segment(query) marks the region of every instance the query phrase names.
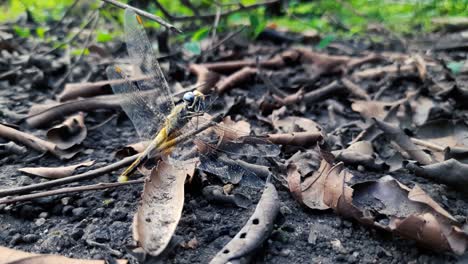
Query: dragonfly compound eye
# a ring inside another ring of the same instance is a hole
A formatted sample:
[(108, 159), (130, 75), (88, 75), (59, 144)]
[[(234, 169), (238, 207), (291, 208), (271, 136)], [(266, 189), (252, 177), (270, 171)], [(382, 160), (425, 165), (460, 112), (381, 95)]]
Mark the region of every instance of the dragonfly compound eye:
[(195, 97), (194, 93), (192, 92), (186, 92), (183, 97), (183, 100), (190, 105), (193, 104)]

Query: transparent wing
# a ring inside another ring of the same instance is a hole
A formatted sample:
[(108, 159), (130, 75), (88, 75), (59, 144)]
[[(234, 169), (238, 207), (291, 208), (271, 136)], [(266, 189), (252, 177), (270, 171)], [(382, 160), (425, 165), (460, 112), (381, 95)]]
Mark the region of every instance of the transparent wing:
[(111, 83), (112, 89), (115, 94), (122, 94), (123, 98), (121, 106), (132, 122), (138, 134), (141, 138), (146, 140), (151, 139), (158, 130), (160, 123), (164, 120), (164, 116), (156, 110), (156, 106), (152, 104), (153, 103), (147, 99), (153, 96), (157, 96), (154, 93), (149, 95), (144, 93), (132, 82), (128, 78), (119, 66), (109, 66), (106, 70), (107, 75), (109, 80), (121, 80), (121, 82), (117, 82)]
[(147, 36), (143, 27), (141, 17), (137, 15), (132, 9), (126, 9), (124, 26), (127, 49), (130, 59), (134, 64), (138, 65), (140, 70), (143, 75), (149, 77), (142, 80), (137, 81), (139, 89), (143, 91), (146, 90), (158, 89), (158, 95), (146, 98), (150, 105), (159, 107), (156, 110), (166, 116), (170, 113), (174, 106), (173, 98), (171, 95), (171, 91), (160, 66), (157, 60), (157, 57)]

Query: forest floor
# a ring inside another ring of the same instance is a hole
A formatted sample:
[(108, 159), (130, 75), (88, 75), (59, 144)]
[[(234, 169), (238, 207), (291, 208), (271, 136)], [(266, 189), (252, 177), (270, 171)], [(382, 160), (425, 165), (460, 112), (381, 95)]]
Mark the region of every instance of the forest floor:
[[(217, 50), (191, 61), (179, 54), (162, 60), (163, 66), (169, 66), (166, 75), (171, 86), (188, 86), (205, 77), (206, 71), (221, 78), (215, 85), (219, 95), (213, 107), (216, 111), (227, 110), (232, 119), (247, 121), (256, 134), (305, 132), (321, 136), (298, 144), (283, 144), (275, 163), (273, 182), (279, 194), (279, 214), (267, 239), (257, 247), (252, 262), (260, 263), (457, 263), (467, 244), (465, 230), (468, 202), (466, 191), (467, 181), (456, 177), (457, 172), (468, 173), (466, 165), (468, 138), (467, 107), (468, 91), (468, 67), (453, 62), (467, 61), (467, 47), (459, 33), (439, 33), (432, 36), (400, 40), (389, 37), (377, 42), (364, 38), (353, 40), (336, 40), (322, 50), (313, 50), (313, 43), (264, 34), (257, 41), (251, 42), (239, 37), (224, 42)], [(128, 246), (133, 244), (132, 222), (140, 202), (144, 186), (140, 183), (110, 189), (61, 194), (12, 203), (7, 200), (22, 194), (15, 193), (0, 200), (0, 245), (29, 252), (55, 254), (76, 258), (97, 259), (134, 259)], [(0, 84), (2, 124), (46, 139), (46, 130), (64, 121), (64, 114), (38, 121), (29, 112), (32, 106), (43, 105), (48, 100), (73, 102), (76, 98), (64, 98), (62, 90), (53, 88), (68, 73), (66, 84), (106, 80), (105, 68), (113, 62), (112, 58), (127, 55), (119, 42), (106, 44), (109, 49), (97, 46), (78, 63), (71, 65), (67, 54), (61, 50), (42, 55), (51, 47), (34, 44), (26, 40), (14, 37), (0, 41)], [(126, 145), (140, 141), (131, 122), (117, 107), (107, 107), (102, 102), (97, 108), (76, 108), (84, 113), (85, 138), (76, 140), (76, 131), (64, 136), (67, 146), (63, 152), (76, 154), (69, 160), (64, 153), (44, 154), (31, 149), (16, 152), (3, 146), (0, 181), (2, 190), (50, 181), (18, 170), (25, 167), (56, 167), (93, 160), (93, 166), (77, 168), (76, 174), (117, 162), (116, 151)], [(201, 190), (208, 185), (224, 185), (214, 176), (199, 171), (185, 187), (185, 200), (181, 217), (173, 238), (176, 242), (164, 256), (164, 263), (208, 263), (242, 227), (253, 213), (262, 193), (258, 190), (234, 188), (252, 201), (245, 208), (211, 202)], [(117, 181), (120, 169), (86, 181), (67, 183), (71, 186)], [(336, 174), (326, 172), (328, 179), (317, 173), (320, 163), (339, 163)], [(83, 100), (111, 94), (110, 87), (106, 84), (89, 95)], [(342, 191), (327, 185), (330, 175), (342, 177)], [(426, 194), (423, 201), (410, 196), (418, 185)], [(308, 192), (305, 186), (307, 179), (315, 177), (321, 185), (308, 182), (319, 194)], [(402, 185), (385, 185), (393, 179), (379, 180), (388, 174)], [(453, 238), (452, 227), (462, 233), (461, 238)], [(403, 227), (404, 220), (411, 218), (415, 221)], [(205, 70), (193, 72), (195, 64)], [(49, 134), (46, 140), (58, 144)], [(356, 147), (356, 138), (365, 144)], [(43, 111), (55, 111), (49, 105)], [(341, 171), (353, 178), (343, 177)]]

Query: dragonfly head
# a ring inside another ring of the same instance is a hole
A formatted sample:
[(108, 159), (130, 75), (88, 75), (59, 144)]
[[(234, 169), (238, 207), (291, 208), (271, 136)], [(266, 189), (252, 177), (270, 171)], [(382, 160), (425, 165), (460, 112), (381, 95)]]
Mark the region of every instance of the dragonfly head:
[(204, 94), (196, 90), (192, 92), (186, 92), (183, 97), (183, 100), (189, 110), (195, 112), (200, 112), (204, 110), (205, 108), (205, 96)]

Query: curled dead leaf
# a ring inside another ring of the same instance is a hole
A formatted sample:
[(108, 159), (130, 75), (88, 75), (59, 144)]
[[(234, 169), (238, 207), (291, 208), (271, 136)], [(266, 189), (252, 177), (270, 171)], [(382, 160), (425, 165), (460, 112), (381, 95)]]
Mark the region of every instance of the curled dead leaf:
[(48, 140), (56, 144), (59, 149), (65, 150), (70, 148), (81, 143), (86, 138), (87, 134), (87, 129), (84, 123), (84, 114), (81, 112), (77, 114), (66, 119), (63, 123), (52, 128), (48, 130), (46, 135)]
[(0, 124), (0, 137), (19, 143), (40, 152), (48, 152), (52, 154), (61, 159), (70, 159), (78, 153), (78, 150), (72, 148), (65, 150), (58, 148), (56, 144), (42, 139), (35, 136), (15, 129), (4, 125)]
[(413, 172), (418, 176), (419, 176), (431, 179), (437, 182), (443, 183), (464, 191), (468, 188), (468, 165), (460, 162), (454, 159), (451, 159), (437, 163), (423, 166), (419, 166), (413, 163), (407, 163), (406, 168)]
[(121, 148), (116, 151), (115, 156), (120, 159), (122, 159), (126, 157), (132, 156), (139, 153), (143, 152), (149, 144), (151, 142), (147, 141), (141, 141), (136, 143), (125, 146)]
[(250, 198), (244, 195), (239, 193), (231, 194), (225, 194), (223, 188), (223, 187), (215, 185), (210, 185), (203, 188), (202, 192), (204, 196), (207, 200), (212, 202), (226, 204), (230, 204), (243, 208), (247, 208), (251, 203)]
[(247, 222), (244, 226), (229, 243), (222, 248), (210, 262), (210, 264), (222, 264), (238, 260), (247, 256), (263, 243), (268, 237), (273, 228), (274, 221), (279, 211), (280, 201), (276, 189), (273, 184), (268, 182), (260, 200), (254, 212)]
[(60, 167), (27, 167), (18, 169), (18, 171), (33, 175), (38, 176), (45, 178), (52, 179), (65, 178), (63, 177), (71, 176), (74, 172), (74, 171), (80, 167), (86, 167), (94, 165), (94, 161), (90, 160), (86, 161), (85, 161), (78, 164)]

